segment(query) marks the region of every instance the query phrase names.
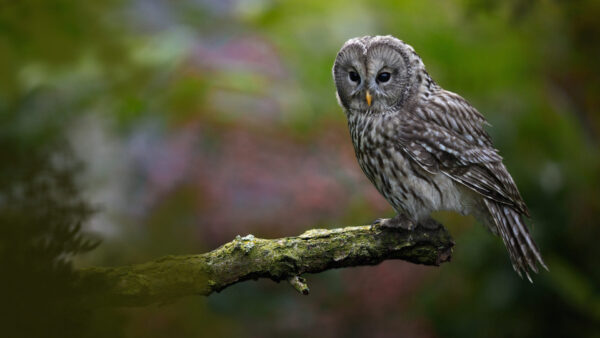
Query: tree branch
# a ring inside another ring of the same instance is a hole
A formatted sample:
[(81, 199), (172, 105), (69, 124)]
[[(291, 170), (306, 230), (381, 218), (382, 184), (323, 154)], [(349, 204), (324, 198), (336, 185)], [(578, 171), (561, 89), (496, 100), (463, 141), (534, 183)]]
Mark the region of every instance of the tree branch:
[(437, 265), (450, 260), (453, 241), (444, 227), (438, 224), (437, 228), (425, 228), (420, 226), (411, 231), (379, 227), (359, 226), (328, 230), (322, 229), (310, 230), (299, 236), (276, 239), (260, 239), (251, 235), (240, 237), (210, 252), (196, 255), (168, 256), (145, 264), (117, 267), (92, 267), (78, 271), (79, 285), (84, 295), (104, 304), (122, 306), (139, 306), (157, 303), (167, 303), (186, 295), (209, 295), (214, 292), (218, 292), (233, 284), (251, 279), (268, 278), (276, 282), (287, 280), (295, 289), (304, 294), (308, 294), (308, 287), (305, 279), (299, 276), (306, 273), (318, 273), (330, 269), (354, 266), (375, 265), (387, 259), (400, 259), (420, 264)]

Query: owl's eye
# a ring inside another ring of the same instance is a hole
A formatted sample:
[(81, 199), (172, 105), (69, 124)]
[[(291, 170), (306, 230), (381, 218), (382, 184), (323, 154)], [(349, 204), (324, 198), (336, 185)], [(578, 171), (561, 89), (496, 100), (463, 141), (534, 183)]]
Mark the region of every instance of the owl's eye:
[(349, 79), (353, 82), (360, 83), (360, 77), (358, 73), (354, 71), (350, 71), (349, 74)]
[(378, 74), (377, 79), (378, 82), (384, 83), (390, 80), (391, 76), (392, 75), (388, 72), (383, 72)]

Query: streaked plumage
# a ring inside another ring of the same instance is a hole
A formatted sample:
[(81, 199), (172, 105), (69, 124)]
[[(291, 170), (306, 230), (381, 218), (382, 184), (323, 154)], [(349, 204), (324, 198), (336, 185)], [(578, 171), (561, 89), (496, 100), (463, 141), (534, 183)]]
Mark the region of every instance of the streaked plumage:
[(529, 212), (512, 178), (502, 163), (502, 159), (484, 128), (487, 123), (484, 117), (463, 98), (438, 86), (427, 73), (423, 63), (412, 47), (391, 36), (365, 37), (348, 40), (338, 54), (333, 69), (338, 99), (347, 116), (351, 137), (360, 167), (373, 184), (399, 214), (403, 214), (415, 223), (423, 222), (435, 210), (451, 210), (466, 214), (473, 214), (504, 240), (515, 270), (520, 274), (525, 273), (529, 279), (529, 270), (537, 272), (537, 263), (546, 267), (523, 219)]

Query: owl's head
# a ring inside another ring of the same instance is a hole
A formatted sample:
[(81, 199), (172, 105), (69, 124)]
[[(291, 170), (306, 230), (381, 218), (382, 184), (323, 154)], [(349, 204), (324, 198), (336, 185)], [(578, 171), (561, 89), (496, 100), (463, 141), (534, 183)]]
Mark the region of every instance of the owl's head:
[(410, 97), (418, 88), (418, 84), (421, 80), (422, 74), (426, 74), (423, 63), (412, 47), (402, 41), (391, 36), (366, 36), (350, 39), (345, 43), (337, 55), (333, 68), (333, 75), (339, 103), (347, 112), (372, 113), (384, 112), (394, 108), (399, 108), (406, 104)]

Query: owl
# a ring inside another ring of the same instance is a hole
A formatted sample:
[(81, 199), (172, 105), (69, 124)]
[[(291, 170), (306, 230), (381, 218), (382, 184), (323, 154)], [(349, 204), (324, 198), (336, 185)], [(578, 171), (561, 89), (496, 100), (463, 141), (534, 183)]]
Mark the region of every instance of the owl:
[(360, 168), (398, 214), (394, 218), (377, 222), (382, 226), (410, 229), (417, 225), (428, 226), (431, 211), (446, 210), (473, 215), (493, 233), (501, 237), (508, 251), (514, 269), (521, 277), (524, 273), (531, 282), (530, 271), (538, 272), (538, 264), (547, 269), (539, 251), (523, 219), (529, 212), (511, 176), (502, 162), (502, 158), (485, 129), (487, 120), (462, 97), (437, 85), (427, 72), (421, 59), (411, 46), (391, 36), (367, 36), (348, 40), (337, 54), (333, 68), (333, 76), (336, 87), (338, 102), (346, 114), (351, 138)]

